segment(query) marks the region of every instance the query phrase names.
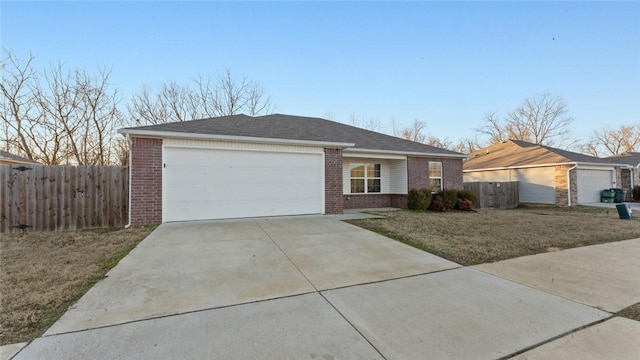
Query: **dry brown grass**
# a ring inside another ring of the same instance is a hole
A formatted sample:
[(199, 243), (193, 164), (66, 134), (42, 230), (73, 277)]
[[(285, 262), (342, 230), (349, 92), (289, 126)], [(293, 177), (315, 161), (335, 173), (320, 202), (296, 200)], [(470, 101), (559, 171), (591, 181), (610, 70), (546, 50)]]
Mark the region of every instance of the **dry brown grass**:
[(5, 344), (32, 340), (41, 334), (49, 327), (94, 284), (103, 277), (123, 257), (154, 229), (154, 226), (129, 229), (98, 229), (60, 232), (44, 232), (23, 234), (8, 234), (0, 235), (0, 295), (0, 344)]
[(640, 321), (640, 303), (637, 303), (624, 309), (617, 313), (616, 315), (624, 317), (635, 320)]
[(463, 265), (473, 265), (540, 253), (595, 244), (636, 238), (640, 238), (640, 219), (620, 220), (615, 209), (583, 207), (566, 208), (544, 207), (529, 207), (511, 210), (484, 210), (476, 212), (448, 212), (444, 213), (403, 211), (376, 213), (385, 217), (381, 219), (354, 220), (350, 223), (369, 229)]

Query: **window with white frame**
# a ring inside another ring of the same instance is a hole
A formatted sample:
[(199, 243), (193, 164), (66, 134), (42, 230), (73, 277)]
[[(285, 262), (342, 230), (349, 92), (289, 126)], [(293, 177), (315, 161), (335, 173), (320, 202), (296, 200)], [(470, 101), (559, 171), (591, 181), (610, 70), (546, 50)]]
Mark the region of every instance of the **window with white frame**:
[(429, 179), (431, 191), (435, 193), (436, 192), (443, 190), (442, 167), (442, 162), (429, 162)]
[(371, 163), (367, 164), (359, 163), (352, 163), (350, 166), (350, 191), (352, 194), (359, 193), (381, 193), (381, 168), (380, 164), (375, 164)]

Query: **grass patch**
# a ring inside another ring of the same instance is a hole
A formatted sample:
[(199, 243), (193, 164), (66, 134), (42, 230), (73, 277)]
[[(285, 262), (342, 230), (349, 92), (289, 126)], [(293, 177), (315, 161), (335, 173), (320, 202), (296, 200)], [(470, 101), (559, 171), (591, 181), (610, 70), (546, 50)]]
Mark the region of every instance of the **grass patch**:
[(633, 320), (640, 321), (640, 303), (637, 303), (624, 309), (615, 314), (618, 316), (625, 317)]
[(127, 229), (92, 229), (58, 232), (37, 232), (24, 234), (3, 234), (0, 238), (0, 345), (29, 341), (39, 336), (47, 329), (72, 305), (153, 230), (155, 226)]
[(636, 238), (640, 238), (640, 220), (619, 220), (616, 209), (577, 206), (568, 208), (526, 206), (522, 208), (509, 210), (481, 210), (477, 212), (428, 212), (398, 211), (373, 213), (384, 217), (377, 219), (350, 220), (349, 222), (466, 266), (498, 261), (523, 256), (583, 246)]

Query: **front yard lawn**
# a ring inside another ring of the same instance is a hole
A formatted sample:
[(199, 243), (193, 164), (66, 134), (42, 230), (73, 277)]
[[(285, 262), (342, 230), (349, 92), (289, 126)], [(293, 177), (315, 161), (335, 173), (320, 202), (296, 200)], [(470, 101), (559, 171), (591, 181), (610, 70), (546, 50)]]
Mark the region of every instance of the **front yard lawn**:
[(156, 227), (127, 229), (97, 229), (59, 232), (42, 232), (22, 234), (0, 234), (0, 345), (32, 340), (43, 333), (49, 327), (94, 284), (98, 281)]
[(615, 209), (577, 206), (572, 208), (538, 207), (530, 207), (508, 210), (480, 210), (476, 212), (418, 212), (406, 210), (372, 213), (385, 217), (378, 219), (353, 220), (349, 222), (466, 266), (502, 260), (545, 252), (628, 239), (640, 238), (640, 219), (620, 220)]

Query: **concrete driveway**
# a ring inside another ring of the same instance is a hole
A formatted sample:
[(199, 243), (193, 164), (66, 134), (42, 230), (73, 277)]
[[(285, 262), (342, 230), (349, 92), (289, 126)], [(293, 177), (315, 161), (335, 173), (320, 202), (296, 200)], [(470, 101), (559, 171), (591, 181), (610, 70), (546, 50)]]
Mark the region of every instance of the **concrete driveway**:
[(15, 359), (203, 359), (425, 359), (495, 359), (517, 354), (580, 328), (610, 318), (607, 312), (474, 269), (460, 267), (454, 263), (340, 221), (336, 216), (301, 217), (163, 224), (148, 237), (41, 337), (19, 352)]

